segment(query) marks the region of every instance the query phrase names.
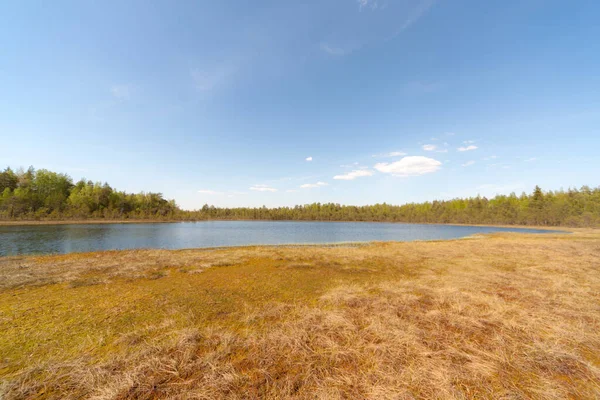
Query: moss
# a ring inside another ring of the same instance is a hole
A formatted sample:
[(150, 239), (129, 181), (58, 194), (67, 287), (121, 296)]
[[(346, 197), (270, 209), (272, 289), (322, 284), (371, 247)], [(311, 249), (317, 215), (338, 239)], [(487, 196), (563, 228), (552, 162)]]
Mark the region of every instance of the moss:
[[(168, 251), (128, 251), (3, 259), (2, 278), (11, 283), (0, 290), (0, 379), (8, 382), (6, 398), (69, 397), (117, 384), (125, 376), (136, 376), (136, 388), (120, 397), (148, 396), (138, 391), (155, 384), (174, 396), (194, 387), (191, 382), (203, 382), (218, 397), (247, 393), (282, 398), (294, 394), (305, 399), (319, 391), (325, 397), (385, 397), (401, 386), (418, 398), (441, 393), (440, 397), (491, 397), (502, 391), (536, 398), (538, 391), (549, 393), (548, 398), (591, 396), (599, 377), (588, 365), (597, 365), (600, 342), (597, 315), (600, 289), (599, 258), (600, 234), (588, 233), (579, 240), (567, 237), (541, 239), (535, 236), (498, 235), (477, 241), (455, 241), (432, 243), (390, 243), (356, 247), (257, 247), (236, 249)], [(77, 370), (106, 377), (94, 387), (83, 387), (93, 381), (76, 379)], [(18, 392), (24, 388), (45, 388), (46, 392)], [(275, 381), (265, 381), (264, 370), (269, 372)], [(435, 380), (445, 376), (454, 378), (446, 383)], [(179, 375), (170, 375), (169, 368), (179, 368)], [(216, 371), (212, 382), (202, 380)], [(23, 277), (23, 262), (30, 276)], [(506, 382), (520, 390), (509, 389)]]

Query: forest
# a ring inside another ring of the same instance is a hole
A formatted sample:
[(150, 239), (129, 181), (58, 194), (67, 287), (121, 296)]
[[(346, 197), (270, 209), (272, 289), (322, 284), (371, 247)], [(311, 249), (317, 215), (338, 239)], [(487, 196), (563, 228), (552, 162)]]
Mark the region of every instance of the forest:
[(82, 179), (74, 184), (71, 177), (65, 174), (57, 173), (44, 169), (35, 170), (32, 166), (27, 169), (14, 171), (7, 167), (0, 175), (0, 219), (9, 220), (14, 219), (31, 220), (90, 219), (173, 219), (180, 211), (174, 201), (166, 201), (160, 193), (144, 193), (132, 194), (115, 190), (107, 184), (96, 183)]
[(123, 220), (189, 221), (210, 220), (287, 220), (310, 221), (363, 221), (429, 223), (489, 224), (587, 227), (600, 226), (600, 187), (593, 188), (586, 186), (554, 191), (544, 191), (538, 187), (531, 193), (500, 195), (490, 198), (478, 196), (469, 198), (399, 205), (381, 204), (361, 206), (347, 206), (330, 203), (324, 204), (316, 203), (292, 207), (222, 208), (206, 204), (196, 211), (181, 210), (173, 200), (164, 199), (162, 193), (144, 192), (134, 194), (116, 190), (106, 183), (88, 181), (82, 179), (75, 183), (70, 176), (43, 169), (37, 170), (33, 168), (14, 170), (8, 167), (0, 175), (0, 220), (84, 220), (88, 219)]

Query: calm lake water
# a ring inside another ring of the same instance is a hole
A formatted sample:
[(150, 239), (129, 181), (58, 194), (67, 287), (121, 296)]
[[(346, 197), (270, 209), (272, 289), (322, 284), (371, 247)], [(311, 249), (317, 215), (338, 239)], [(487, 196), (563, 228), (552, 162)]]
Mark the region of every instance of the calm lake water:
[(209, 221), (205, 222), (122, 224), (0, 226), (0, 256), (26, 254), (66, 253), (118, 249), (153, 248), (174, 249), (265, 244), (300, 244), (378, 241), (400, 241), (454, 239), (480, 233), (504, 232), (547, 233), (549, 231), (530, 229), (463, 226), (388, 223), (324, 222), (226, 221)]

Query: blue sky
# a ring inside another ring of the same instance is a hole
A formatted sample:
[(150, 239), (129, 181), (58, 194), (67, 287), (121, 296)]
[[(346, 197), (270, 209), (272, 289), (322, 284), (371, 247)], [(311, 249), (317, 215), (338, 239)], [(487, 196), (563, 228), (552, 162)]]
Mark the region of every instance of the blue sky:
[(537, 184), (548, 190), (600, 183), (600, 2), (536, 0), (500, 1), (367, 0), (170, 2), (90, 1), (17, 1), (0, 3), (0, 168), (34, 165), (109, 184), (126, 191), (158, 191), (187, 209), (199, 208), (205, 203), (226, 206), (273, 206), (323, 202), (348, 204), (401, 203), (466, 196), (529, 191)]

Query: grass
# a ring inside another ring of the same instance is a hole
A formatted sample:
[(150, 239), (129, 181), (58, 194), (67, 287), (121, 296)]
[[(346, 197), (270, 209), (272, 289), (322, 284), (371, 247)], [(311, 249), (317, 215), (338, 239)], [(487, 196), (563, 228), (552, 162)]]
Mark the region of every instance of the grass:
[(325, 398), (417, 399), (422, 398), (575, 399), (600, 398), (600, 231), (578, 229), (571, 235), (496, 234), (455, 241), (368, 244), (361, 246), (254, 247), (204, 250), (143, 250), (0, 258), (0, 399), (50, 398), (54, 399), (247, 398)]

